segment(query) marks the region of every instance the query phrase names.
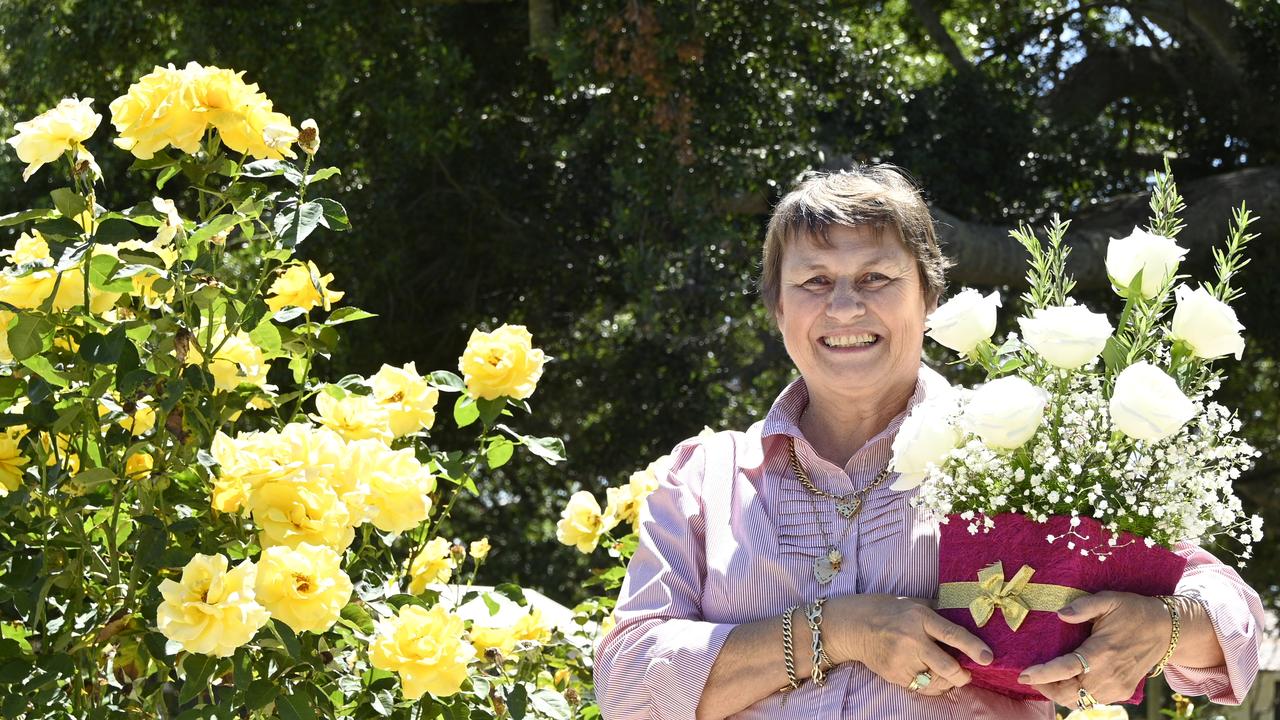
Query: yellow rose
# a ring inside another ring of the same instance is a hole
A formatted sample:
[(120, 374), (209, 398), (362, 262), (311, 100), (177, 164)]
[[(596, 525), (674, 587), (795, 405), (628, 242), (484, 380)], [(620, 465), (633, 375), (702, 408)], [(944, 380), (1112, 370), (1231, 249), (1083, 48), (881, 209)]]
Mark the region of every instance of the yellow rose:
[(420, 595), (431, 583), (448, 583), (456, 564), (450, 552), (450, 542), (444, 538), (437, 537), (426, 543), (422, 550), (414, 557), (410, 565), (411, 581), (409, 587), (411, 593)]
[(349, 602), (352, 592), (352, 583), (340, 566), (340, 555), (331, 548), (303, 543), (294, 548), (279, 546), (264, 549), (259, 560), (256, 587), (257, 597), (275, 619), (279, 619), (296, 632), (325, 632), (336, 622), (343, 607)]
[(249, 494), (248, 503), (253, 519), (261, 530), (260, 543), (264, 548), (279, 545), (294, 547), (304, 542), (343, 550), (351, 544), (355, 535), (349, 523), (349, 511), (332, 487), (324, 479), (308, 476), (307, 472), (299, 472), (288, 478), (265, 482)]
[(128, 431), (135, 437), (145, 435), (154, 428), (156, 420), (156, 411), (149, 403), (151, 397), (145, 397), (134, 401), (132, 413), (129, 412), (112, 397), (110, 405), (100, 401), (98, 407), (100, 417), (116, 412), (122, 413), (116, 421), (119, 426)]
[(131, 152), (140, 159), (149, 159), (157, 152), (170, 146), (188, 154), (194, 154), (198, 149), (207, 125), (205, 114), (197, 109), (193, 84), (194, 77), (202, 68), (193, 62), (180, 71), (171, 64), (166, 68), (159, 67), (130, 86), (125, 95), (115, 99), (109, 106), (112, 116), (111, 121), (119, 136), (114, 142), (118, 147)]
[(489, 334), (474, 329), (459, 363), (469, 395), (490, 400), (505, 396), (523, 400), (532, 394), (542, 373), (545, 358), (542, 351), (532, 347), (532, 335), (522, 326), (503, 325)]
[(52, 264), (52, 260), (47, 242), (37, 230), (30, 233), (23, 233), (16, 242), (12, 250), (0, 251), (0, 253), (9, 257), (11, 263), (15, 266), (19, 266), (33, 263)]
[(5, 362), (13, 362), (14, 358), (8, 342), (8, 329), (15, 319), (17, 315), (11, 311), (0, 309), (0, 361)]
[(274, 111), (272, 102), (258, 88), (257, 84), (245, 84), (242, 73), (210, 66), (201, 69), (197, 64), (192, 87), (197, 109), (204, 114), (206, 121), (217, 129), (224, 145), (237, 152), (248, 154), (259, 159), (278, 159), (295, 157), (289, 146), (298, 139), (298, 131), (287, 116)]
[(550, 638), (550, 629), (545, 622), (539, 609), (534, 608), (528, 613), (523, 615), (512, 625), (500, 627), (473, 625), (470, 634), (471, 642), (481, 651), (493, 648), (505, 655), (510, 655), (519, 641), (530, 641), (544, 643)]
[(55, 107), (26, 122), (20, 122), (13, 125), (18, 134), (5, 141), (14, 147), (20, 160), (28, 164), (23, 173), (24, 182), (43, 165), (58, 160), (65, 152), (82, 150), (81, 144), (93, 134), (102, 118), (91, 109), (92, 97), (79, 100), (67, 98), (63, 100)]
[(416, 372), (415, 363), (411, 362), (402, 367), (396, 367), (384, 364), (371, 379), (372, 393), (377, 402), (387, 408), (390, 429), (395, 438), (432, 427), (435, 419), (435, 407), (440, 393)]
[(490, 552), (491, 548), (488, 538), (486, 537), (479, 540), (471, 542), (469, 547), (469, 551), (472, 557), (478, 562), (482, 562)]
[[(200, 342), (217, 349), (209, 365), (209, 371), (213, 375), (216, 389), (225, 392), (233, 391), (243, 384), (249, 384), (268, 392), (274, 391), (275, 387), (266, 383), (270, 365), (262, 349), (255, 345), (246, 332), (240, 331), (223, 341), (225, 333), (221, 331), (213, 333), (211, 338), (206, 331), (202, 330), (197, 333)], [(194, 344), (188, 350), (185, 361), (189, 365), (200, 364), (202, 356)]]
[(51, 446), (49, 433), (40, 433), (39, 437), (41, 445), (47, 455), (46, 466), (52, 466), (59, 465), (68, 471), (69, 475), (73, 476), (79, 473), (81, 467), (80, 458), (71, 445), (71, 437), (64, 434), (57, 434), (56, 453)]
[(316, 414), (308, 415), (312, 420), (336, 432), (349, 441), (364, 439), (377, 439), (388, 443), (392, 439), (387, 411), (370, 396), (350, 393), (339, 399), (322, 390), (315, 396)]
[(438, 698), (458, 693), (468, 676), (468, 664), (476, 658), (475, 648), (463, 639), (466, 633), (462, 619), (450, 613), (441, 604), (427, 610), (412, 604), (402, 607), (395, 618), (380, 622), (377, 634), (371, 644), (369, 656), (374, 667), (399, 673), (405, 698), (419, 698), (427, 692)]
[(167, 578), (159, 585), (163, 600), (157, 611), (157, 627), (164, 635), (187, 652), (227, 657), (250, 640), (269, 619), (266, 609), (255, 600), (256, 565), (247, 560), (229, 571), (226, 556), (196, 554), (183, 570), (180, 583)]
[[(385, 532), (402, 533), (414, 528), (428, 518), (432, 505), (430, 494), (436, 490), (436, 480), (427, 467), (417, 460), (411, 448), (392, 451), (388, 449), (380, 451), (365, 449), (373, 461), (365, 463), (369, 473), (365, 478), (368, 485), (368, 520)], [(376, 441), (367, 440), (350, 443), (349, 448), (368, 444)]]
[(635, 525), (638, 521), (640, 508), (644, 499), (636, 496), (629, 484), (619, 487), (611, 487), (606, 489), (606, 504), (605, 513), (607, 526), (615, 526), (621, 523), (628, 523)]
[(139, 480), (147, 477), (150, 473), (154, 466), (154, 457), (148, 453), (142, 452), (137, 452), (128, 456), (126, 461), (125, 472), (126, 478), (130, 480)]
[(305, 265), (299, 264), (290, 266), (274, 280), (268, 291), (270, 294), (265, 301), (273, 313), (287, 307), (297, 307), (307, 310), (319, 306), (328, 311), (333, 303), (342, 298), (345, 293), (328, 289), (328, 284), (334, 279), (332, 274), (321, 275), (313, 262), (308, 261)]
[[(84, 305), (85, 296), (84, 277), (79, 267), (74, 267), (61, 272), (61, 279), (58, 271), (51, 269), (38, 270), (21, 275), (0, 274), (0, 301), (24, 309), (38, 309), (51, 295), (55, 295), (52, 310), (66, 310)], [(91, 286), (89, 290), (90, 312), (97, 314), (103, 313), (115, 303), (121, 294), (104, 292)]]
[(9, 428), (4, 432), (0, 433), (0, 497), (17, 490), (21, 485), (24, 468), (31, 460), (23, 454), (19, 445), (22, 434)]
[(595, 549), (602, 534), (606, 530), (604, 517), (596, 499), (589, 491), (579, 491), (572, 495), (557, 524), (557, 538), (561, 543), (576, 547), (581, 553), (590, 553)]
[(284, 479), (300, 469), (301, 464), (282, 462), (275, 457), (280, 440), (275, 431), (244, 433), (233, 439), (221, 432), (216, 433), (210, 451), (219, 466), (218, 476), (214, 482), (211, 495), (211, 504), (214, 509), (227, 513), (237, 512), (248, 503), (249, 496), (254, 489), (265, 482)]

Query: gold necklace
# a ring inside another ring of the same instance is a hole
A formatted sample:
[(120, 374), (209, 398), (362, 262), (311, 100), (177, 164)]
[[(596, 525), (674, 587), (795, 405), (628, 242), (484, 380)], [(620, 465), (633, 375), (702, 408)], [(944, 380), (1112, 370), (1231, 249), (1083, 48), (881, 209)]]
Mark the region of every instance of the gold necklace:
[(838, 513), (847, 520), (838, 544), (832, 544), (825, 521), (819, 519), (819, 526), (827, 547), (825, 553), (813, 560), (813, 573), (818, 583), (824, 585), (830, 583), (842, 568), (843, 555), (839, 547), (843, 545), (852, 526), (867, 496), (886, 479), (889, 473), (888, 466), (881, 470), (871, 484), (864, 488), (839, 496), (824, 492), (812, 484), (799, 462), (795, 451), (794, 438), (789, 438), (789, 450), (791, 466), (797, 478), (810, 494), (807, 496), (816, 517), (819, 512), (814, 496), (835, 500)]

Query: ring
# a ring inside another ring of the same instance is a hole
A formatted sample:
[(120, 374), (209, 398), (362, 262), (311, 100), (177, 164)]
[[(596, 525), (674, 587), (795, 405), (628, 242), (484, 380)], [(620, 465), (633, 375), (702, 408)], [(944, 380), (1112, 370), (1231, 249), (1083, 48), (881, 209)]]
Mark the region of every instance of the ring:
[(1077, 652), (1072, 652), (1079, 661), (1082, 667), (1082, 674), (1086, 674), (1090, 672), (1091, 667), (1087, 660), (1081, 653)]
[(911, 692), (916, 692), (926, 687), (932, 682), (933, 676), (927, 669), (916, 674), (912, 680), (907, 686), (907, 690)]
[(1097, 704), (1097, 700), (1086, 690), (1082, 687), (1078, 692), (1078, 698), (1077, 702), (1079, 709), (1084, 710), (1092, 707)]

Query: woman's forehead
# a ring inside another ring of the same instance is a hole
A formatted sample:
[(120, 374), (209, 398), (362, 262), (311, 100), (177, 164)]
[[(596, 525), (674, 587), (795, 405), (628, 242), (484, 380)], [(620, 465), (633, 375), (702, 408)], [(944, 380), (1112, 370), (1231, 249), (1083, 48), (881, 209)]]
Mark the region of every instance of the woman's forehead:
[(825, 266), (829, 263), (855, 261), (861, 264), (871, 263), (912, 264), (914, 259), (910, 252), (898, 238), (895, 230), (891, 227), (864, 225), (854, 227), (833, 225), (826, 229), (825, 237), (809, 233), (795, 236), (783, 249), (783, 265), (791, 267)]

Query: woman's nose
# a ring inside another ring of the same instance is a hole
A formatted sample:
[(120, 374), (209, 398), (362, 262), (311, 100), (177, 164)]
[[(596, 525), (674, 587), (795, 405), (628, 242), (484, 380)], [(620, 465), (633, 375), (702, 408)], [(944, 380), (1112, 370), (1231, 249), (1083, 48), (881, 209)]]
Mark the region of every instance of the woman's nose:
[(833, 286), (827, 306), (827, 314), (836, 321), (846, 322), (861, 315), (865, 312), (865, 306), (859, 292), (851, 283), (844, 281), (839, 281)]

